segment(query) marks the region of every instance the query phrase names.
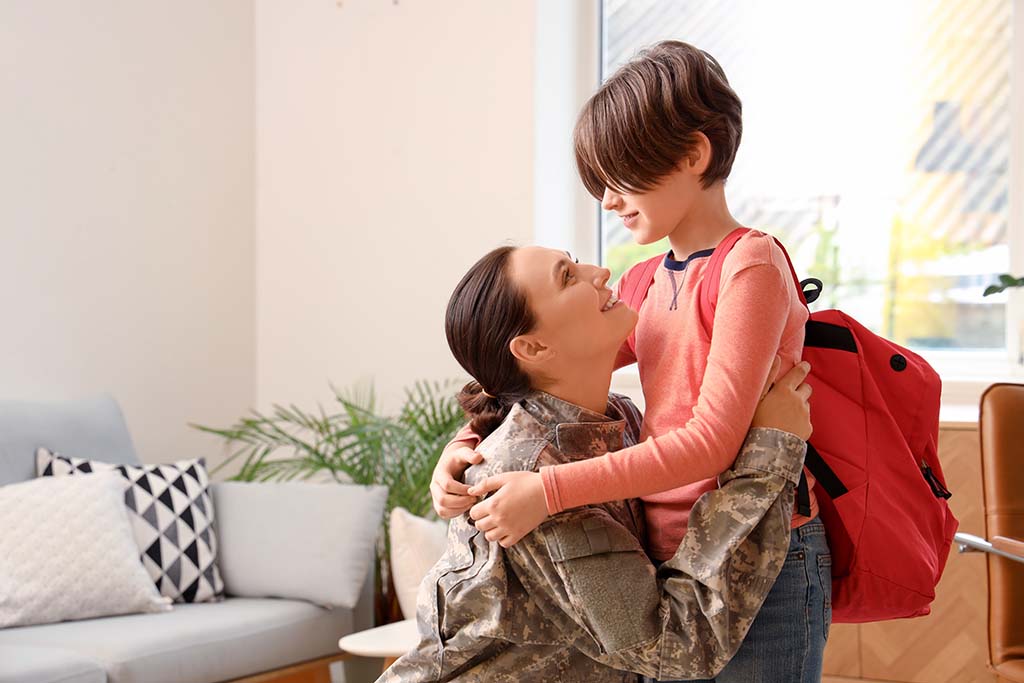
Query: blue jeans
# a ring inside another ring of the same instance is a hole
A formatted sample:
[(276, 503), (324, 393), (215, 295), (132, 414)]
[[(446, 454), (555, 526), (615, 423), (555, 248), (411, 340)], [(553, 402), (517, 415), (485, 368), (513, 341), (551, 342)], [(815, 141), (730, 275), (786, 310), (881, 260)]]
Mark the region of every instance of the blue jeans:
[(817, 518), (792, 532), (789, 552), (782, 570), (738, 652), (717, 677), (703, 683), (819, 683), (822, 673), (823, 655), (831, 622), (831, 556), (822, 522)]

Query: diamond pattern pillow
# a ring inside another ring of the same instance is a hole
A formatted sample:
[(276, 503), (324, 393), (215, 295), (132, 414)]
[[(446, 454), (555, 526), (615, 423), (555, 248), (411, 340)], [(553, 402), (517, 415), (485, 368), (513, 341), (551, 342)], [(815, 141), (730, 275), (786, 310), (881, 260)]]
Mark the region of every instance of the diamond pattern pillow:
[(209, 492), (209, 481), (203, 458), (170, 464), (134, 466), (113, 464), (64, 456), (39, 447), (35, 456), (38, 476), (63, 476), (115, 470), (122, 475), (125, 489), (124, 495), (141, 561), (162, 595), (175, 601), (188, 603), (218, 600), (223, 596), (224, 586), (217, 564), (217, 542), (214, 532), (214, 510)]

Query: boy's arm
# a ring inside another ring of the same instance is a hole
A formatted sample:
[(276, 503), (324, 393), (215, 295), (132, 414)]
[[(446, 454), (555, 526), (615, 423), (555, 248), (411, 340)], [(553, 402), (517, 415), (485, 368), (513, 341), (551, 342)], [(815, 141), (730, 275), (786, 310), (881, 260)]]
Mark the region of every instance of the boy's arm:
[(453, 447), (459, 447), (466, 446), (474, 449), (480, 442), (480, 437), (472, 429), (469, 422), (461, 428), (447, 445), (444, 450), (446, 451)]
[[(778, 350), (793, 301), (788, 271), (770, 263), (758, 263), (736, 272), (723, 286), (716, 311), (715, 328), (699, 398), (690, 420), (683, 426), (629, 448), (597, 458), (541, 469), (549, 514), (578, 506), (653, 494), (714, 477), (726, 469), (734, 457), (749, 427), (767, 375)], [(678, 382), (680, 378), (656, 378), (652, 381)]]
[(714, 677), (734, 655), (780, 571), (788, 551), (794, 488), (802, 466), (805, 443), (790, 434), (770, 429), (756, 429), (751, 431), (733, 467), (722, 476), (722, 487), (703, 496), (692, 511), (689, 530), (675, 556), (656, 573), (636, 538), (602, 509), (590, 507), (555, 516), (506, 552), (514, 571), (552, 622), (566, 624), (567, 634), (582, 629), (589, 637), (576, 639), (575, 646), (594, 659), (615, 668), (633, 671), (661, 679)]
[(474, 497), (467, 495), (468, 486), (461, 482), (465, 471), (469, 466), (482, 462), (482, 456), (474, 450), (480, 444), (481, 438), (472, 431), (468, 422), (445, 447), (433, 471), (429, 488), (434, 509), (441, 519), (448, 520), (463, 514), (478, 500)]

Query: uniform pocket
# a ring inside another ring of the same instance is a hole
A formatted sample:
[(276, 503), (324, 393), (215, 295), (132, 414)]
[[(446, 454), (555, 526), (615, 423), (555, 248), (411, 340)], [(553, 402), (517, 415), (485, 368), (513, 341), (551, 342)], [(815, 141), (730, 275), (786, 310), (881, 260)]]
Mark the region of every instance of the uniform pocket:
[(657, 620), (659, 596), (654, 569), (635, 536), (603, 510), (590, 508), (555, 517), (543, 529), (548, 551), (564, 588), (570, 611), (576, 623), (593, 638), (594, 643), (601, 654), (613, 653), (645, 641), (657, 635)]
[(826, 642), (828, 640), (832, 617), (831, 580), (832, 582), (832, 559), (831, 554), (822, 554), (817, 557), (818, 576), (823, 597), (823, 635)]

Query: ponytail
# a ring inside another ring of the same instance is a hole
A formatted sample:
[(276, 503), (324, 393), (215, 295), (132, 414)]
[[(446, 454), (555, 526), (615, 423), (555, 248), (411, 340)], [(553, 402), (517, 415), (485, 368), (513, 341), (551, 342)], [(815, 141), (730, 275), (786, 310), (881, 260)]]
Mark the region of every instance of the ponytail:
[(474, 265), (455, 289), (447, 307), (445, 326), (449, 346), (457, 361), (475, 379), (463, 387), (456, 398), (471, 422), (471, 430), (483, 439), (500, 426), (513, 406), (531, 392), (530, 379), (519, 366), (509, 347), (514, 338), (533, 329), (534, 318), (525, 296), (508, 275), (510, 256), (516, 250), (512, 247), (501, 247), (490, 252)]

